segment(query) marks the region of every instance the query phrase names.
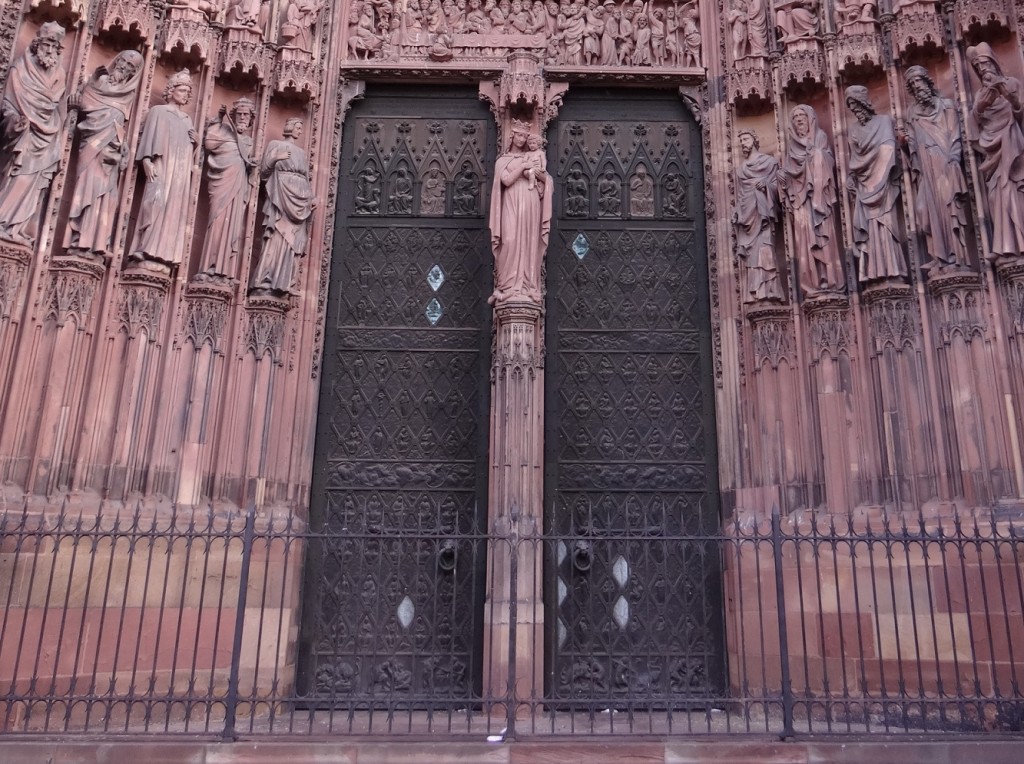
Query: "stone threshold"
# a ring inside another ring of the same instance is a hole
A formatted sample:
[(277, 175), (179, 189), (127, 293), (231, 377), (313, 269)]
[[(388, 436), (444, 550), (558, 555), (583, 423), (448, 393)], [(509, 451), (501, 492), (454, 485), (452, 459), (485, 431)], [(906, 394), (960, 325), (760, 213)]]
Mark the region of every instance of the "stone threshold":
[(218, 764), (695, 764), (707, 762), (722, 764), (917, 764), (1019, 764), (1024, 760), (1024, 737), (1017, 739), (925, 739), (877, 740), (837, 739), (784, 742), (766, 738), (651, 742), (632, 739), (604, 740), (534, 740), (508, 743), (452, 742), (327, 742), (306, 740), (229, 743), (154, 739), (144, 741), (110, 740), (84, 742), (0, 740), (0, 761), (4, 764)]

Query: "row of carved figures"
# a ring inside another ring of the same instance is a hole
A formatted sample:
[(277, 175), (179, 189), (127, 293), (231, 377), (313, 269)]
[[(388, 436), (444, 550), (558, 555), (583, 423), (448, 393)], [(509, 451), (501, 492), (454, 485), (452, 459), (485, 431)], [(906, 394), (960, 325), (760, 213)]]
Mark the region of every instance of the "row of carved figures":
[[(848, 131), (848, 188), (852, 210), (850, 225), (860, 284), (907, 278), (908, 269), (899, 220), (901, 151), (909, 164), (916, 229), (923, 235), (929, 271), (936, 272), (972, 268), (967, 246), (970, 194), (963, 168), (963, 138), (955, 102), (941, 96), (926, 68), (912, 65), (904, 74), (911, 101), (904, 126), (897, 127), (891, 116), (876, 113), (863, 86), (849, 86), (845, 92), (846, 106), (854, 117)], [(834, 215), (838, 197), (833, 150), (812, 106), (798, 105), (791, 110), (782, 160), (760, 152), (758, 138), (752, 131), (742, 131), (738, 139), (744, 159), (737, 172), (736, 205), (733, 219), (738, 253), (747, 265), (747, 301), (783, 299), (776, 254), (776, 230), (785, 210), (792, 225), (792, 245), (800, 290), (806, 296), (844, 290), (841, 250)], [(968, 60), (982, 84), (970, 112), (975, 128), (973, 144), (987, 193), (987, 214), (980, 216), (990, 221), (988, 255), (993, 259), (1024, 256), (1024, 135), (1021, 116), (1024, 111), (1024, 89), (1018, 80), (1004, 75), (989, 45), (982, 43), (967, 50)]]
[[(271, 0), (168, 0), (167, 5), (171, 17), (180, 12), (206, 17), (220, 22), (229, 30), (244, 30), (263, 37), (268, 34)], [(326, 4), (326, 0), (286, 0), (278, 29), (278, 43), (285, 48), (292, 48), (311, 54), (313, 47), (312, 28)]]
[[(208, 219), (199, 266), (200, 279), (237, 280), (244, 240), (244, 220), (252, 186), (264, 179), (261, 255), (251, 283), (252, 289), (281, 294), (292, 292), (296, 258), (305, 254), (310, 220), (315, 204), (306, 152), (298, 143), (303, 127), (301, 119), (287, 121), (282, 139), (270, 141), (260, 162), (252, 154), (250, 132), (255, 116), (254, 101), (242, 97), (208, 124), (201, 137), (183, 107), (190, 102), (193, 86), (188, 70), (170, 76), (164, 91), (164, 103), (148, 110), (134, 159), (141, 165), (145, 184), (134, 233), (127, 251), (128, 268), (167, 274), (182, 263), (189, 247), (183, 232), (191, 202), (195, 168), (201, 145), (206, 157)], [(111, 253), (121, 177), (129, 165), (129, 132), (143, 68), (142, 55), (135, 51), (120, 52), (107, 67), (99, 68), (75, 97), (69, 99), (65, 91), (66, 75), (59, 60), (65, 31), (56, 21), (43, 24), (25, 52), (12, 63), (2, 102), (2, 151), (0, 161), (0, 239), (31, 248), (36, 244), (41, 211), (61, 159), (67, 108), (77, 109), (78, 155), (75, 177), (69, 180), (72, 198), (62, 244), (67, 254), (102, 261)]]
[[(731, 27), (734, 61), (749, 57), (766, 57), (769, 49), (769, 29), (768, 0), (733, 0), (727, 16)], [(778, 0), (774, 3), (776, 34), (783, 47), (818, 38), (822, 31), (820, 11), (825, 7), (819, 0)], [(834, 28), (840, 32), (854, 34), (864, 32), (877, 24), (878, 0), (836, 0), (833, 7)], [(935, 0), (894, 0), (893, 11), (899, 13), (935, 12)]]
[[(501, 39), (510, 36), (538, 36), (544, 40), (546, 63), (575, 66), (653, 66), (696, 67), (700, 65), (701, 38), (698, 0), (670, 3), (639, 0), (615, 2), (611, 0), (533, 0), (453, 0), (407, 0), (397, 7), (389, 0), (355, 0), (350, 12), (348, 44), (351, 58), (399, 58), (403, 49), (424, 52), (434, 59), (445, 60), (454, 56), (455, 35), (462, 35), (457, 46), (496, 49), (508, 44)], [(535, 47), (531, 42), (521, 42), (521, 47)]]

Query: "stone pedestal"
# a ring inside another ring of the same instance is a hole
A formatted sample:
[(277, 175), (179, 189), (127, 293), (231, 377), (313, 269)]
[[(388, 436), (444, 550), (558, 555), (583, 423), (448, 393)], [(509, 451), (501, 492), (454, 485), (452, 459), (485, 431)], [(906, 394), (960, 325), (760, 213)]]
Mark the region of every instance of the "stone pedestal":
[(930, 412), (930, 379), (923, 354), (921, 318), (913, 290), (909, 285), (894, 281), (885, 281), (867, 287), (861, 296), (866, 306), (870, 347), (871, 383), (875, 393), (882, 460), (882, 476), (886, 486), (883, 500), (904, 507), (918, 507), (937, 496), (941, 473), (939, 446)]
[(527, 302), (503, 304), (495, 309), (496, 341), (492, 370), (489, 508), (489, 526), (492, 536), (489, 558), (485, 619), (484, 694), (502, 698), (509, 690), (509, 676), (516, 677), (515, 697), (521, 701), (540, 698), (543, 690), (542, 662), (535, 659), (543, 650), (544, 605), (542, 600), (543, 458), (543, 375), (542, 308)]
[(858, 419), (852, 415), (859, 408), (856, 404), (854, 364), (850, 354), (855, 345), (848, 297), (840, 294), (825, 294), (805, 301), (803, 305), (807, 335), (807, 362), (810, 367), (811, 399), (816, 412), (817, 440), (820, 450), (825, 505), (833, 512), (843, 513), (862, 500), (855, 487), (865, 469), (858, 444)]

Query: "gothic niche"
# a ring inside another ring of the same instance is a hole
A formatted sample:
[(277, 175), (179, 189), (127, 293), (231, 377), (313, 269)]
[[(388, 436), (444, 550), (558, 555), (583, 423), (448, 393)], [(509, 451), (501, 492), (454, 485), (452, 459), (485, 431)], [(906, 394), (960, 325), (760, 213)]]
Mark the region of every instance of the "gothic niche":
[(581, 67), (653, 67), (691, 70), (702, 66), (702, 41), (698, 1), (677, 2), (625, 0), (617, 4), (612, 0), (547, 0), (467, 0), (409, 0), (402, 6), (383, 0), (355, 0), (350, 10), (347, 46), (350, 61), (434, 61), (463, 60), (504, 61), (511, 51), (522, 50), (533, 53), (548, 66)]

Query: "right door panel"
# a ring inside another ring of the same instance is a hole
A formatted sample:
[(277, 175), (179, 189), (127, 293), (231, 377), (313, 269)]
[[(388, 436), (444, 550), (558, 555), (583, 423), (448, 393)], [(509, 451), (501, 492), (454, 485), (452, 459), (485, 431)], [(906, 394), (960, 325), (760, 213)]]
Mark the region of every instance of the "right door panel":
[(719, 519), (710, 316), (700, 128), (674, 94), (654, 92), (627, 95), (610, 91), (573, 91), (549, 133), (548, 167), (555, 181), (554, 218), (547, 260), (546, 413), (546, 527), (551, 540), (547, 563), (547, 693), (558, 704), (601, 703), (603, 707), (683, 705), (724, 692), (723, 625)]

